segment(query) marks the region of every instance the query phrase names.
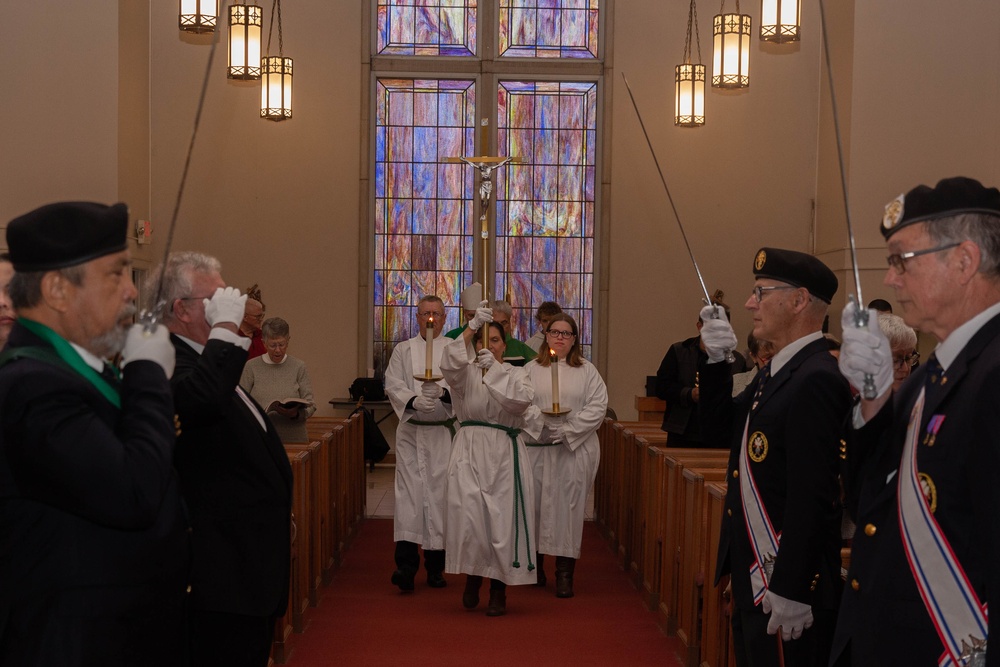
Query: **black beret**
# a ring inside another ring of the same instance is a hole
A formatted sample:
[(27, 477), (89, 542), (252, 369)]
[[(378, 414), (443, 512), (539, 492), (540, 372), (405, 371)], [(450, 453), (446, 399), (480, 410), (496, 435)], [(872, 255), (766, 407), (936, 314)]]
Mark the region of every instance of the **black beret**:
[(767, 278), (781, 281), (797, 287), (806, 288), (810, 293), (826, 302), (830, 303), (838, 287), (838, 280), (832, 271), (822, 261), (811, 255), (797, 251), (774, 248), (761, 248), (755, 255), (753, 271), (756, 278)]
[(946, 217), (956, 216), (965, 213), (980, 213), (1000, 218), (1000, 191), (996, 188), (986, 188), (976, 180), (964, 177), (954, 177), (939, 181), (933, 189), (922, 184), (886, 204), (881, 226), (882, 235), (887, 239), (898, 230), (910, 224)]
[(111, 206), (89, 202), (60, 202), (43, 206), (14, 219), (8, 224), (6, 233), (7, 243), (15, 271), (22, 272), (48, 271), (78, 265), (112, 253), (124, 251), (127, 246), (128, 208), (123, 202)]

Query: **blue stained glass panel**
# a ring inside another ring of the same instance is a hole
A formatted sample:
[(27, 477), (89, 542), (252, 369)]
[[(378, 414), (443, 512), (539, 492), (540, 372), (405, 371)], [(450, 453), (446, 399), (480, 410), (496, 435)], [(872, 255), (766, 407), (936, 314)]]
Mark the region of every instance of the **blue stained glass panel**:
[[(474, 154), (475, 120), (475, 81), (385, 78), (376, 80), (376, 161), (374, 166), (375, 252), (374, 326), (374, 369), (383, 372), (394, 344), (415, 335), (415, 316), (418, 299), (427, 294), (437, 294), (449, 305), (457, 302), (460, 291), (471, 282), (472, 258), (472, 206), (476, 196), (474, 171), (465, 165), (445, 163), (446, 158)], [(414, 22), (415, 35), (424, 33), (427, 24)], [(428, 2), (412, 5), (417, 14)]]
[(594, 160), (597, 118), (597, 85), (593, 82), (554, 82), (502, 81), (498, 90), (498, 108), (504, 112), (499, 118), (498, 137), (508, 140), (499, 152), (521, 157), (523, 161), (497, 173), (497, 289), (511, 293), (519, 333), (530, 336), (534, 310), (544, 300), (556, 301), (565, 310), (573, 314), (581, 328), (581, 343), (587, 351), (592, 343), (589, 324), (585, 335), (582, 321), (592, 322), (593, 219), (596, 172)]
[(476, 56), (478, 0), (378, 0), (376, 7), (376, 55), (411, 56)]
[(500, 0), (499, 17), (499, 52), (502, 57), (598, 59), (599, 13), (599, 0)]

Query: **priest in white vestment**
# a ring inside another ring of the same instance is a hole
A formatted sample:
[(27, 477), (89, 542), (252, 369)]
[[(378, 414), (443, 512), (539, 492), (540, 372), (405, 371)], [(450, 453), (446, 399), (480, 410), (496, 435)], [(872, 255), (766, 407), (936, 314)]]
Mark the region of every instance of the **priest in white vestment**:
[[(506, 585), (534, 584), (534, 496), (528, 457), (519, 431), (524, 425), (522, 415), (531, 404), (533, 392), (525, 370), (502, 362), (505, 336), (502, 327), (492, 321), (492, 312), (483, 302), (463, 336), (446, 346), (441, 363), (442, 372), (450, 387), (456, 413), (462, 424), (455, 441), (448, 473), (447, 550), (446, 571), (468, 574), (462, 604), (468, 609), (477, 608), (483, 576), (491, 579), (488, 616), (500, 616), (506, 611)], [(489, 326), (489, 348), (476, 350), (482, 343), (479, 328)]]
[(444, 588), (445, 546), (444, 534), (447, 485), (446, 477), (456, 425), (447, 383), (443, 381), (419, 381), (415, 376), (426, 376), (429, 364), (432, 377), (440, 377), (440, 363), (445, 343), (451, 341), (441, 336), (445, 320), (444, 304), (438, 296), (424, 296), (417, 305), (418, 335), (396, 345), (385, 372), (385, 390), (399, 421), (396, 436), (395, 496), (394, 509), (395, 570), (390, 580), (404, 592), (413, 591), (419, 566), (418, 545), (423, 547), (428, 587)]

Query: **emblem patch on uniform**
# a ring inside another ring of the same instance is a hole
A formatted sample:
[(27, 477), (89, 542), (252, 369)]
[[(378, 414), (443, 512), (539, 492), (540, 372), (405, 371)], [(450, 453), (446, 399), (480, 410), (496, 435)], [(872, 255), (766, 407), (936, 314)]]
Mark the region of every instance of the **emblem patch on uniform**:
[(936, 504), (937, 498), (936, 487), (930, 476), (922, 472), (918, 474), (922, 492), (928, 503), (931, 512), (934, 513), (936, 509)]
[(768, 451), (768, 442), (766, 437), (761, 431), (756, 431), (748, 438), (748, 453), (751, 459), (755, 462), (760, 463), (766, 458)]
[(883, 220), (883, 227), (886, 229), (891, 229), (899, 222), (903, 215), (904, 211), (904, 205), (905, 195), (901, 194), (895, 199), (886, 205)]
[(766, 261), (766, 253), (764, 250), (760, 250), (756, 256), (754, 266), (755, 266), (755, 270), (759, 271), (763, 268)]

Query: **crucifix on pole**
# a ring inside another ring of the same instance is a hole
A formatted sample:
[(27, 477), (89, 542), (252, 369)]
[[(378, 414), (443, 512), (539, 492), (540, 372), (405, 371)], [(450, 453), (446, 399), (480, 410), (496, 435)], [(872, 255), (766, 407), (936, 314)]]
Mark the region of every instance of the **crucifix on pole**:
[[(446, 163), (464, 163), (472, 166), (479, 171), (480, 179), (479, 193), (481, 214), (480, 219), (480, 235), (482, 246), (482, 271), (483, 299), (489, 302), (489, 279), (488, 260), (490, 252), (489, 241), (489, 214), (493, 208), (490, 203), (493, 187), (492, 175), (493, 171), (512, 162), (520, 162), (521, 158), (482, 155), (471, 157), (453, 157), (445, 158)], [(484, 118), (480, 120), (481, 132), (481, 149), (483, 153), (487, 152), (489, 143), (488, 124), (488, 119)], [(489, 327), (483, 327), (481, 334), (484, 349), (488, 349)]]

